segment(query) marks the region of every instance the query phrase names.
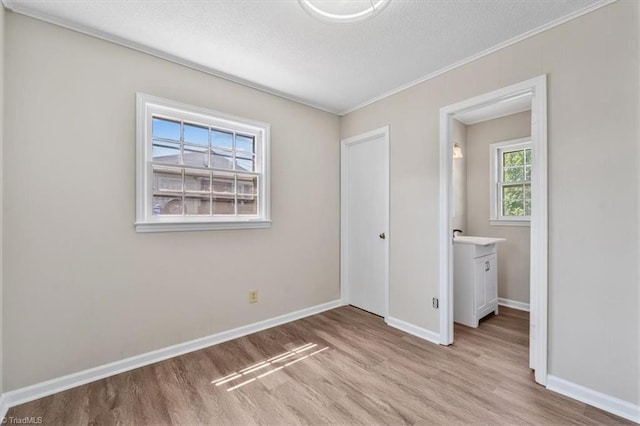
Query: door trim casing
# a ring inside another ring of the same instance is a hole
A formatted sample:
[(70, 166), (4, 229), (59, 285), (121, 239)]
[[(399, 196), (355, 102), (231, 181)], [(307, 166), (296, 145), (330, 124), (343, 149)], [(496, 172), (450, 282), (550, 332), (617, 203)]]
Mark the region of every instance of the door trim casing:
[(453, 251), (451, 214), (452, 186), (452, 124), (455, 114), (493, 104), (528, 92), (532, 94), (531, 107), (531, 142), (533, 159), (532, 172), (531, 259), (530, 285), (531, 291), (530, 310), (535, 326), (534, 334), (536, 342), (530, 346), (530, 367), (535, 368), (535, 382), (547, 386), (548, 354), (548, 225), (547, 112), (547, 79), (546, 74), (540, 76), (524, 81), (441, 108), (440, 113), (440, 193), (439, 197), (440, 211), (439, 228), (440, 232), (439, 241), (440, 266), (439, 285), (440, 309), (439, 319), (441, 344), (448, 345), (453, 342)]
[(384, 291), (384, 319), (386, 323), (389, 315), (389, 249), (390, 245), (389, 216), (389, 125), (361, 134), (341, 140), (341, 176), (340, 207), (341, 211), (340, 232), (340, 295), (343, 305), (348, 304), (348, 260), (348, 221), (349, 217), (348, 206), (349, 195), (348, 186), (348, 171), (349, 147), (355, 145), (373, 140), (382, 137), (384, 142), (384, 185), (383, 189), (385, 202), (384, 217), (384, 232), (386, 236), (384, 250), (384, 275), (383, 279)]

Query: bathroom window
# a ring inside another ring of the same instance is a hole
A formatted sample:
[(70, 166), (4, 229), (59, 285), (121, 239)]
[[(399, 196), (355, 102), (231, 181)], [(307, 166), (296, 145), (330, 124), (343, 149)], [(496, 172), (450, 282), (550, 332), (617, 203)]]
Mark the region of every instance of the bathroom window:
[(137, 95), (137, 210), (136, 231), (141, 232), (151, 232), (251, 228), (262, 228), (270, 226), (269, 213), (269, 184), (268, 163), (269, 125), (200, 108), (142, 94)]
[(490, 145), (491, 165), (491, 188), (490, 192), (491, 202), (491, 215), (490, 222), (494, 225), (513, 225), (528, 226), (530, 222), (531, 210), (531, 189), (532, 155), (530, 138), (520, 139), (496, 143)]

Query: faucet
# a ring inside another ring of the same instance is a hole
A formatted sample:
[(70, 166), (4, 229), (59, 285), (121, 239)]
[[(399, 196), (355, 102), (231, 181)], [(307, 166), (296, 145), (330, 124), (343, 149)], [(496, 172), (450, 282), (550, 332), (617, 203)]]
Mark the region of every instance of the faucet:
[(454, 229), (453, 232), (453, 237), (455, 240), (456, 236), (456, 232), (460, 233), (460, 235), (463, 231), (459, 229)]

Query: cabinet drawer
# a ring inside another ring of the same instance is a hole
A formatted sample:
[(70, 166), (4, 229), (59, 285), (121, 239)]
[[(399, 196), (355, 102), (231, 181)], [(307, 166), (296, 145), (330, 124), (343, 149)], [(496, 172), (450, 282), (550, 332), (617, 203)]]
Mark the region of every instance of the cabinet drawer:
[(484, 246), (476, 245), (474, 247), (474, 258), (482, 257), (488, 255), (496, 253), (496, 246), (495, 244), (492, 244)]

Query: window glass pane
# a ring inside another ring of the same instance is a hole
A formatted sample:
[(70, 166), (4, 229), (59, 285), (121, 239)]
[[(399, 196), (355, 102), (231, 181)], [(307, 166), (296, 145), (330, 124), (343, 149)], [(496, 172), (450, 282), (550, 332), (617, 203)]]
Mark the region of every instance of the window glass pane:
[(503, 182), (521, 182), (524, 178), (524, 168), (519, 166), (504, 167)]
[(213, 214), (235, 215), (235, 211), (234, 204), (235, 206), (235, 201), (233, 196), (214, 196), (212, 207), (213, 211)]
[(509, 201), (503, 201), (503, 216), (522, 216), (524, 212), (524, 200), (511, 200)]
[(521, 150), (519, 151), (512, 151), (503, 153), (503, 165), (506, 166), (522, 165), (524, 161), (523, 151)]
[(236, 151), (236, 158), (240, 158), (244, 159), (253, 160), (254, 156), (254, 154), (248, 152), (240, 151)]
[(189, 146), (185, 145), (183, 149), (183, 164), (188, 165), (203, 167), (208, 167), (208, 148), (202, 147)]
[(185, 170), (185, 178), (184, 183), (185, 187), (185, 191), (208, 193), (210, 192), (210, 178), (209, 173), (205, 172), (189, 171)]
[(180, 169), (160, 168), (154, 166), (153, 173), (153, 191), (163, 191), (182, 192), (182, 174)]
[(207, 195), (207, 197), (185, 197), (185, 215), (210, 215), (210, 206), (211, 204), (210, 199)]
[(497, 190), (496, 197), (490, 200), (495, 206), (500, 216), (507, 220), (511, 217), (529, 216), (531, 209), (531, 196), (532, 152), (529, 143), (515, 142), (511, 145), (502, 142), (500, 149), (493, 145), (491, 150), (497, 154), (496, 168), (492, 173), (491, 183)]
[(208, 137), (208, 128), (189, 124), (184, 124), (184, 141), (188, 143), (198, 144), (204, 146), (209, 146)]
[(215, 174), (213, 178), (213, 189), (214, 193), (220, 193), (235, 194), (235, 180), (234, 175)]
[(258, 195), (258, 178), (254, 176), (248, 176), (238, 175), (237, 180), (237, 184), (238, 192), (237, 197), (238, 207), (238, 214), (247, 215), (257, 215)]
[(225, 148), (231, 150), (233, 149), (233, 133), (224, 132), (219, 130), (212, 130), (212, 147), (221, 148)]
[(171, 164), (180, 164), (180, 145), (178, 144), (165, 143), (159, 144), (154, 143), (153, 146), (152, 153), (153, 161), (161, 162)]
[(254, 137), (250, 136), (236, 135), (236, 150), (239, 150), (251, 153), (255, 153), (254, 141)]
[(249, 176), (245, 176), (239, 175), (237, 183), (238, 187), (238, 197), (246, 195), (252, 195), (252, 196), (257, 194), (257, 186), (258, 181), (257, 177)]
[(212, 151), (211, 158), (211, 163), (210, 167), (220, 169), (224, 169), (233, 170), (233, 161), (232, 152), (223, 150), (216, 149)]
[(181, 197), (155, 196), (153, 196), (152, 207), (152, 215), (182, 215), (182, 202)]
[(502, 154), (502, 161), (503, 167), (510, 166), (512, 165), (511, 154), (512, 153), (504, 152)]
[[(165, 231), (169, 226), (173, 229), (226, 229), (231, 222), (241, 227), (254, 228), (254, 222), (268, 215), (269, 204), (263, 179), (269, 172), (264, 156), (269, 148), (269, 141), (266, 137), (268, 128), (245, 119), (228, 116), (218, 116), (215, 112), (170, 101), (139, 95), (137, 99), (137, 127), (147, 130), (136, 135), (136, 151), (144, 154), (136, 159), (136, 219), (136, 231)], [(497, 155), (501, 155), (504, 151), (518, 149), (524, 145), (512, 145), (510, 149), (503, 144)], [(505, 182), (500, 181), (498, 195)], [(506, 185), (517, 185), (517, 181)]]
[(518, 185), (510, 186), (505, 185), (504, 187), (503, 185), (503, 200), (519, 199), (523, 199), (524, 197), (523, 187), (522, 185)]
[(512, 186), (502, 186), (502, 210), (504, 216), (522, 216), (524, 213), (524, 189), (522, 185)]
[(245, 197), (241, 198), (239, 196), (238, 201), (238, 214), (247, 215), (257, 215), (257, 198), (252, 196), (252, 199), (245, 199)]
[(154, 139), (158, 138), (174, 140), (175, 141), (180, 141), (180, 131), (181, 123), (164, 119), (156, 118), (154, 116), (152, 123), (152, 136)]
[(254, 163), (253, 159), (248, 159), (236, 158), (236, 170), (247, 171), (254, 171)]

